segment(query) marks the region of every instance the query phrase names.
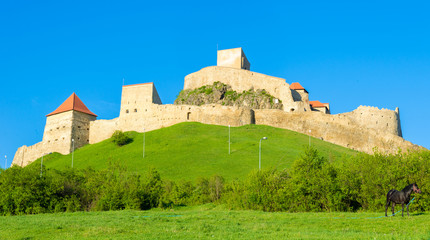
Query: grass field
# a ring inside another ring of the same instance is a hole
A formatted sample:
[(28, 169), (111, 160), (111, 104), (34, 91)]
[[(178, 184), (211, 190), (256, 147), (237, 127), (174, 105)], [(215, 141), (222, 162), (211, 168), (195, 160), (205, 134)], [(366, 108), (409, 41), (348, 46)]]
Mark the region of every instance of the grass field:
[(0, 217), (0, 239), (430, 239), (430, 214), (413, 214), (409, 217), (369, 218), (381, 216), (385, 213), (271, 213), (256, 211), (229, 211), (220, 206), (210, 204), (196, 207), (189, 207), (172, 210), (165, 210), (155, 209), (147, 211), (139, 211), (83, 212)]
[[(81, 168), (92, 167), (96, 169), (106, 168), (108, 160), (123, 162), (130, 171), (142, 173), (151, 167), (155, 167), (160, 173), (163, 179), (176, 180), (180, 179), (193, 180), (199, 177), (210, 176), (214, 174), (220, 175), (227, 179), (242, 178), (252, 170), (258, 168), (259, 160), (259, 140), (263, 137), (269, 137), (262, 142), (262, 168), (273, 168), (282, 169), (289, 168), (293, 161), (297, 159), (309, 143), (309, 136), (283, 129), (259, 125), (249, 125), (231, 128), (231, 154), (228, 154), (228, 127), (202, 124), (198, 123), (182, 123), (173, 126), (145, 133), (145, 159), (142, 154), (143, 146), (143, 133), (129, 132), (128, 134), (133, 138), (133, 142), (122, 147), (118, 147), (108, 140), (95, 144), (88, 145), (76, 150), (74, 154), (74, 168)], [(352, 155), (358, 152), (314, 138), (311, 138), (311, 144), (324, 156), (330, 159), (338, 158), (343, 155)], [(44, 163), (47, 168), (53, 168), (62, 169), (71, 166), (72, 156), (55, 153), (44, 157)], [(40, 165), (40, 159), (32, 164)]]

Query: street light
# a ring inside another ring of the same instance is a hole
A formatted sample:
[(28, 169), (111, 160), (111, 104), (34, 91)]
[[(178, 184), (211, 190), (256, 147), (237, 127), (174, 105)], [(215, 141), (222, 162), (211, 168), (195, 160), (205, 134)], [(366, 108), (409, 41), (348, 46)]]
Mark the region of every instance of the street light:
[(144, 132), (143, 139), (143, 159), (145, 156), (145, 128), (143, 128), (143, 134)]
[(73, 164), (74, 152), (74, 139), (72, 139), (72, 147), (73, 145), (72, 150), (72, 163), (71, 167), (73, 168)]
[(260, 139), (259, 148), (259, 170), (261, 170), (261, 141), (263, 140), (267, 140), (267, 137), (264, 137)]
[(231, 151), (230, 144), (231, 144), (230, 139), (230, 125), (228, 125), (229, 129), (229, 154), (231, 153), (230, 149)]

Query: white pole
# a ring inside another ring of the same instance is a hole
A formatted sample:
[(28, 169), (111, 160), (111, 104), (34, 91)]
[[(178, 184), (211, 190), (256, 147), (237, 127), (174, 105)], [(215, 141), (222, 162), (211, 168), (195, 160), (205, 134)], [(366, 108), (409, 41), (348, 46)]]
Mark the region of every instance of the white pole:
[(229, 154), (231, 154), (231, 150), (230, 145), (231, 143), (230, 138), (231, 140), (230, 135), (230, 125), (228, 126), (229, 128)]
[(7, 167), (7, 155), (5, 155), (5, 169), (4, 167), (5, 171)]
[(72, 139), (72, 147), (73, 145), (72, 150), (72, 165), (71, 165), (73, 169), (73, 165), (74, 151), (74, 139)]
[(259, 170), (261, 170), (261, 142), (262, 140), (266, 140), (267, 138), (268, 137), (264, 137), (260, 139), (259, 150)]
[(259, 148), (259, 170), (261, 170), (261, 143), (262, 139), (260, 139)]
[(143, 134), (144, 132), (143, 139), (143, 159), (145, 156), (145, 128), (143, 128)]

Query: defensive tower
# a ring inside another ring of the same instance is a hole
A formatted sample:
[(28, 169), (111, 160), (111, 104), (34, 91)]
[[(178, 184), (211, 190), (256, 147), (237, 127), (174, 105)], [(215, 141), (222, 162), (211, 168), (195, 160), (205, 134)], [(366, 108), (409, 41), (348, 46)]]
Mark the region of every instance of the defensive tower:
[(233, 48), (235, 49), (218, 50), (217, 53), (217, 66), (228, 67), (247, 70), (250, 70), (250, 64), (243, 51), (242, 48)]
[[(57, 109), (50, 114), (46, 115), (47, 119), (44, 132), (43, 141), (48, 144), (55, 143), (54, 146), (56, 146), (54, 151), (59, 152), (63, 154), (67, 154), (77, 148), (81, 147), (89, 142), (89, 134), (90, 122), (96, 120), (97, 115), (90, 111), (74, 92), (70, 97), (65, 100)], [(74, 144), (72, 143), (72, 139), (74, 140)]]

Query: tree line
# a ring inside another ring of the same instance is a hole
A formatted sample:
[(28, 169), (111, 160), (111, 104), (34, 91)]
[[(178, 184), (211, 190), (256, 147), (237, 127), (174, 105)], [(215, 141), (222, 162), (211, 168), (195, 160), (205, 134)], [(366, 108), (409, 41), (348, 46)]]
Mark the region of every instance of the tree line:
[(0, 215), (15, 215), (60, 212), (87, 211), (99, 211), (129, 209), (145, 210), (158, 207), (163, 208), (171, 208), (176, 206), (197, 205), (208, 203), (222, 204), (231, 209), (250, 209), (254, 210), (298, 212), (309, 211), (383, 211), (387, 192), (391, 189), (399, 190), (411, 183), (417, 183), (423, 193), (413, 195), (417, 198), (410, 207), (411, 211), (430, 211), (430, 199), (427, 193), (430, 186), (429, 174), (430, 164), (430, 151), (420, 151), (387, 155), (376, 152), (371, 155), (360, 153), (355, 156), (345, 156), (335, 160), (329, 160), (319, 155), (315, 148), (306, 148), (299, 159), (295, 161), (290, 169), (269, 169), (251, 172), (247, 177), (226, 182), (222, 176), (201, 177), (194, 181), (179, 181), (163, 180), (155, 169), (151, 169), (144, 175), (131, 172), (119, 162), (110, 163), (107, 169), (97, 171), (93, 169), (68, 169), (64, 170), (46, 169), (40, 175), (40, 166), (34, 164), (24, 167), (14, 166), (0, 172)]

